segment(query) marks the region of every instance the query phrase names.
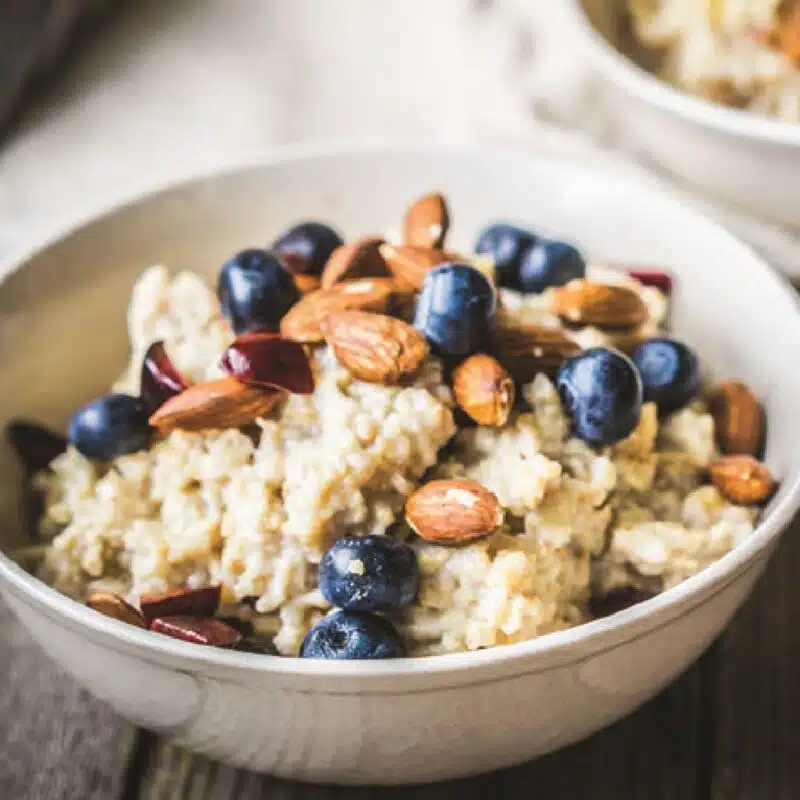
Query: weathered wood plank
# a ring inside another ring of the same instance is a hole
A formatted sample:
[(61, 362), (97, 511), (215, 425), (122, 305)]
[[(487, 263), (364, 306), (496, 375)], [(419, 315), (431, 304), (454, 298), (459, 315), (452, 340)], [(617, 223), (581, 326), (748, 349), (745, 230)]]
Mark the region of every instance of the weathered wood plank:
[(0, 628), (3, 632), (3, 646), (0, 655), (0, 797), (9, 800), (106, 800), (120, 796), (126, 768), (136, 734), (135, 729), (121, 720), (105, 705), (93, 699), (50, 661), (32, 641), (4, 604), (0, 600)]
[(797, 587), (800, 570), (800, 522), (799, 518), (788, 531), (753, 596), (735, 619), (724, 642), (715, 702), (716, 733), (711, 780), (713, 800), (751, 800), (756, 797), (771, 800), (793, 800), (800, 797), (800, 690), (800, 592)]

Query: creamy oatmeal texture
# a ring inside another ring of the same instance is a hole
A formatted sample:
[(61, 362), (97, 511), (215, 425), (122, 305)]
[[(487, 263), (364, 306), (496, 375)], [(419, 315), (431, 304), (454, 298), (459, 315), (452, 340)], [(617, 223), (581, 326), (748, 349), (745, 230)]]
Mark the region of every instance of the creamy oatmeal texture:
[[(217, 583), (223, 587), (223, 603), (272, 636), (280, 653), (295, 656), (306, 631), (329, 608), (316, 586), (316, 565), (331, 542), (344, 535), (387, 534), (407, 538), (417, 552), (423, 582), (416, 602), (393, 618), (416, 655), (468, 650), (524, 640), (587, 621), (589, 598), (626, 587), (656, 591), (675, 584), (715, 561), (752, 532), (758, 510), (729, 504), (703, 477), (715, 452), (713, 420), (700, 400), (660, 423), (654, 405), (646, 405), (635, 433), (617, 445), (596, 450), (572, 436), (554, 385), (542, 374), (522, 389), (523, 399), (504, 428), (464, 427), (458, 431), (450, 392), (437, 359), (429, 358), (412, 382), (398, 387), (357, 382), (322, 345), (312, 358), (317, 387), (312, 396), (291, 396), (279, 410), (258, 421), (259, 436), (237, 430), (169, 433), (149, 450), (121, 457), (108, 467), (95, 465), (71, 448), (37, 479), (46, 496), (41, 531), (51, 539), (41, 574), (60, 590), (80, 599), (101, 586), (136, 600), (142, 593)], [(134, 290), (128, 315), (132, 362), (115, 388), (136, 394), (141, 358), (152, 341), (162, 339), (177, 368), (192, 382), (219, 376), (219, 356), (233, 338), (210, 286), (188, 271), (172, 277), (164, 267), (145, 271)], [(505, 510), (505, 523), (488, 538), (462, 547), (440, 547), (416, 537), (403, 521), (403, 502), (424, 476), (473, 478), (494, 492)], [(594, 280), (623, 281), (641, 293), (650, 315), (641, 329), (624, 335), (644, 338), (657, 330), (667, 310), (664, 295), (609, 270), (589, 269)], [(552, 293), (526, 297), (503, 291), (504, 315), (557, 326), (549, 307)], [(576, 334), (582, 344), (615, 341), (598, 330), (586, 328)]]

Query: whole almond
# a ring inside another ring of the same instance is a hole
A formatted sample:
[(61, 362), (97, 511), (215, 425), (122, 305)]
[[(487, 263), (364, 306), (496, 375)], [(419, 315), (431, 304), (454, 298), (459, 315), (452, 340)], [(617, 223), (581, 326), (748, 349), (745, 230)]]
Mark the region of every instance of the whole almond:
[(514, 383), (506, 369), (492, 356), (484, 354), (477, 354), (466, 359), (453, 371), (453, 387), (456, 400), (461, 408), (477, 423), (484, 426), (501, 427), (507, 422), (515, 397), (515, 388)]
[(194, 431), (243, 427), (272, 410), (285, 395), (281, 391), (248, 386), (231, 377), (196, 384), (168, 400), (150, 417), (150, 424), (164, 434), (179, 429)]
[(220, 604), (221, 590), (219, 586), (210, 586), (197, 589), (180, 588), (160, 593), (143, 594), (140, 599), (141, 612), (148, 625), (157, 617), (180, 615), (198, 617), (210, 617), (215, 614)]
[(765, 417), (762, 407), (753, 393), (744, 383), (732, 380), (721, 383), (713, 390), (708, 399), (709, 410), (714, 420), (717, 443), (724, 454), (740, 454), (756, 456), (760, 451), (764, 437)]
[(388, 243), (381, 245), (380, 252), (389, 270), (398, 281), (405, 283), (415, 290), (421, 289), (425, 276), (433, 267), (451, 260), (457, 260), (450, 254), (442, 250), (408, 245), (395, 246)]
[(642, 324), (648, 317), (647, 307), (637, 292), (626, 287), (592, 282), (584, 280), (576, 280), (555, 289), (553, 297), (553, 311), (567, 322), (576, 325), (589, 325), (601, 328), (628, 328)]
[(431, 193), (420, 198), (410, 205), (405, 214), (403, 227), (404, 244), (426, 248), (441, 248), (443, 244), (450, 225), (449, 214), (446, 201), (443, 195), (438, 193)]
[(393, 384), (416, 371), (428, 354), (429, 349), (426, 338), (410, 325), (398, 319), (386, 315), (361, 311), (345, 311), (328, 317), (323, 324), (323, 332), (339, 363), (346, 367), (356, 378), (372, 383)]
[(494, 331), (491, 343), (491, 351), (497, 359), (508, 371), (515, 380), (521, 383), (528, 383), (540, 372), (553, 378), (566, 359), (575, 355), (581, 350), (580, 346), (566, 335), (561, 329), (537, 325), (517, 325), (501, 324)]
[(243, 637), (237, 630), (218, 619), (203, 619), (190, 616), (170, 616), (155, 618), (150, 625), (150, 630), (175, 638), (202, 645), (228, 648), (237, 646)]
[(445, 544), (462, 544), (487, 536), (503, 523), (504, 516), (502, 507), (494, 494), (479, 483), (466, 479), (448, 479), (431, 481), (412, 493), (407, 500), (405, 510), (407, 522), (418, 535), (427, 541)]
[(397, 294), (398, 288), (394, 280), (389, 278), (372, 278), (352, 281), (342, 281), (327, 289), (321, 289), (306, 295), (291, 308), (281, 320), (280, 332), (282, 337), (303, 343), (316, 343), (325, 340), (320, 326), (330, 314), (348, 310), (386, 311)]
[(730, 455), (719, 458), (710, 465), (710, 474), (712, 483), (728, 501), (738, 505), (753, 505), (765, 503), (775, 490), (775, 482), (766, 466), (750, 455)]
[(142, 628), (146, 628), (147, 624), (142, 614), (135, 608), (118, 595), (108, 592), (93, 592), (88, 597), (86, 605), (105, 616)]
[(373, 277), (385, 277), (390, 274), (379, 249), (384, 240), (376, 237), (370, 237), (344, 244), (334, 250), (324, 267), (321, 276), (321, 287), (329, 288), (339, 281)]

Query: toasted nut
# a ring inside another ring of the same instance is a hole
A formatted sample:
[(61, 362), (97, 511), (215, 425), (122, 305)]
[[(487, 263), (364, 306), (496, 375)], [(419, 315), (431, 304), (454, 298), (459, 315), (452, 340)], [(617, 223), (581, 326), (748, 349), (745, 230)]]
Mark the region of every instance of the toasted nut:
[(595, 326), (602, 328), (628, 328), (642, 324), (648, 317), (647, 308), (638, 293), (626, 287), (608, 284), (594, 283), (584, 280), (576, 280), (554, 290), (553, 301), (554, 311), (568, 323)]
[(222, 379), (196, 384), (164, 403), (150, 418), (150, 424), (164, 434), (179, 428), (185, 430), (194, 431), (243, 427), (272, 410), (285, 395), (280, 391), (247, 386), (234, 378), (227, 377)]
[(339, 363), (346, 367), (355, 377), (368, 382), (387, 384), (397, 383), (401, 378), (416, 371), (428, 353), (428, 345), (424, 336), (410, 325), (398, 319), (381, 314), (359, 311), (345, 311), (328, 317), (323, 324), (323, 332)]
[(150, 630), (159, 633), (196, 644), (226, 648), (236, 647), (242, 639), (242, 635), (232, 627), (217, 619), (186, 616), (170, 616), (155, 618), (150, 625)]
[(450, 221), (446, 201), (443, 195), (436, 193), (423, 196), (417, 200), (407, 209), (404, 220), (404, 244), (426, 248), (441, 248), (449, 228)]
[(369, 237), (342, 245), (335, 249), (329, 258), (323, 270), (321, 277), (321, 287), (329, 288), (339, 281), (375, 277), (385, 277), (390, 274), (379, 249), (384, 240), (376, 237)]
[(488, 535), (503, 523), (504, 514), (499, 502), (494, 494), (477, 482), (465, 479), (433, 480), (412, 493), (407, 500), (405, 510), (407, 522), (416, 533), (427, 541), (446, 544), (466, 543)]
[(407, 245), (399, 246), (384, 243), (379, 250), (389, 270), (399, 282), (407, 284), (415, 290), (421, 289), (426, 274), (434, 267), (445, 262), (458, 259), (442, 250)]
[(135, 608), (118, 595), (108, 592), (93, 592), (88, 597), (86, 605), (96, 611), (104, 615), (141, 628), (147, 628), (146, 622), (142, 614)]
[(236, 340), (224, 353), (221, 360), (221, 366), (225, 371), (245, 384), (284, 390), (296, 394), (309, 394), (314, 392), (314, 379), (310, 363), (303, 345), (293, 341), (281, 338), (278, 334), (267, 332), (248, 332), (239, 336)]
[(321, 284), (320, 278), (314, 275), (302, 273), (294, 273), (294, 279), (295, 285), (301, 294), (307, 294), (320, 288)]
[(521, 383), (528, 383), (540, 372), (553, 378), (566, 359), (577, 354), (581, 349), (577, 343), (564, 334), (561, 329), (535, 325), (511, 325), (501, 324), (494, 332), (490, 350), (515, 380)]
[(714, 420), (717, 441), (722, 453), (758, 456), (763, 442), (765, 425), (765, 415), (759, 402), (751, 390), (741, 382), (732, 380), (722, 383), (713, 390), (708, 399), (709, 410)]
[(710, 465), (710, 474), (712, 483), (728, 501), (738, 505), (750, 505), (761, 504), (767, 501), (774, 491), (775, 482), (766, 466), (750, 455), (730, 455), (718, 459)]
[(148, 624), (158, 617), (181, 615), (196, 617), (211, 617), (216, 613), (220, 602), (221, 590), (219, 586), (211, 586), (198, 589), (175, 589), (160, 593), (145, 594), (140, 599), (140, 607), (143, 615)]
[(373, 278), (340, 282), (328, 289), (321, 289), (305, 296), (291, 308), (281, 321), (281, 335), (285, 338), (304, 343), (316, 343), (325, 340), (320, 325), (330, 314), (348, 310), (386, 311), (397, 292), (398, 288), (393, 280), (388, 278)]
[(513, 381), (504, 367), (492, 355), (478, 354), (465, 359), (453, 372), (453, 387), (456, 400), (461, 408), (475, 421), (481, 425), (497, 427), (502, 427), (507, 422), (515, 397), (515, 387)]
[(188, 383), (178, 371), (166, 353), (163, 341), (156, 341), (151, 344), (146, 353), (142, 365), (140, 383), (140, 397), (147, 411), (152, 414), (167, 400), (179, 394), (188, 387)]

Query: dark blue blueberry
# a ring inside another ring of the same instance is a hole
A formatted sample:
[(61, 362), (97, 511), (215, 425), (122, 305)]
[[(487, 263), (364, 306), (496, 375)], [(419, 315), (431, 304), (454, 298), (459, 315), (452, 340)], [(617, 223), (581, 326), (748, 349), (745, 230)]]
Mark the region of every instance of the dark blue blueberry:
[(346, 610), (375, 612), (397, 610), (410, 604), (415, 598), (419, 584), (419, 571), (415, 552), (406, 544), (386, 536), (348, 537), (338, 541), (324, 554), (319, 567), (319, 587), (323, 595), (332, 605)]
[(519, 227), (503, 223), (496, 223), (490, 225), (481, 232), (475, 246), (475, 253), (490, 255), (494, 261), (496, 281), (499, 286), (515, 289), (520, 289), (519, 277), (522, 260), (525, 255), (537, 241), (536, 235)]
[(280, 255), (292, 272), (316, 275), (320, 274), (331, 253), (344, 242), (341, 236), (329, 226), (322, 223), (310, 221), (298, 224), (287, 230), (274, 241), (272, 249)]
[(565, 361), (558, 373), (556, 383), (566, 412), (570, 418), (575, 435), (587, 442), (596, 445), (610, 445), (627, 437), (637, 425), (640, 417), (643, 395), (642, 383), (638, 372), (630, 359), (618, 351), (598, 347), (589, 349)]
[(586, 274), (586, 263), (577, 249), (565, 242), (540, 240), (523, 254), (519, 268), (519, 286), (522, 291), (528, 293), (541, 293), (550, 287), (561, 286), (575, 279), (583, 279)]
[(415, 327), (425, 335), (437, 353), (442, 355), (460, 357), (469, 355), (481, 346), (487, 339), (496, 308), (496, 296), (494, 288), (485, 276), (475, 268), (464, 264), (448, 263), (427, 272), (417, 304), (414, 322)]
[(393, 625), (383, 617), (363, 612), (339, 610), (320, 620), (306, 635), (302, 643), (299, 654), (300, 658), (309, 658), (333, 660), (358, 660), (389, 659), (403, 657), (406, 653), (405, 645)]
[(701, 378), (699, 362), (694, 352), (684, 344), (669, 338), (654, 338), (644, 342), (637, 347), (632, 356), (633, 361), (640, 373), (643, 385), (645, 401), (656, 402), (661, 414), (669, 414), (681, 408), (697, 394), (700, 388)]
[(300, 294), (289, 271), (276, 254), (265, 250), (251, 249), (239, 252), (222, 266), (218, 282), (218, 294), (222, 312), (236, 334), (254, 330), (277, 330), (283, 316), (299, 298)]
[(151, 435), (151, 429), (148, 424), (148, 417), (143, 405), (139, 399), (125, 394), (108, 394), (89, 403), (80, 409), (72, 416), (68, 428), (68, 440), (82, 455), (93, 461), (108, 462), (118, 457), (147, 448)]

